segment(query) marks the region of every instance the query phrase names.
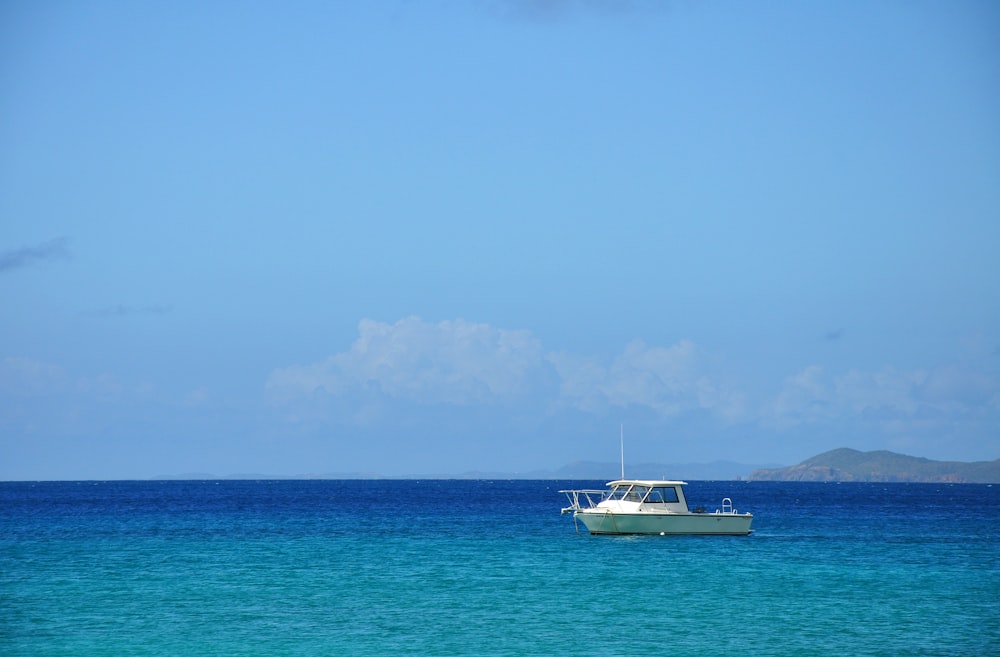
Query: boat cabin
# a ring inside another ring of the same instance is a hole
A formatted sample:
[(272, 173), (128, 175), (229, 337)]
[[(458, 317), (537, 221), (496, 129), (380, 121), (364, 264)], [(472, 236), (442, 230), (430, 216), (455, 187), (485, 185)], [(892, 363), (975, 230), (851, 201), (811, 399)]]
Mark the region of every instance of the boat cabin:
[(688, 508), (683, 489), (687, 482), (668, 480), (621, 480), (608, 482), (605, 490), (563, 490), (571, 504), (562, 509), (562, 513), (572, 513), (575, 520), (582, 522), (591, 534), (633, 534), (688, 535), (708, 534), (725, 535), (748, 535), (751, 531), (752, 513), (739, 514), (728, 497), (723, 499), (721, 508), (710, 514), (700, 507), (691, 512)]
[(686, 481), (619, 480), (607, 483), (609, 488), (604, 499), (597, 506), (601, 508), (616, 508), (620, 510), (642, 511), (672, 513), (687, 513), (688, 509), (683, 490)]

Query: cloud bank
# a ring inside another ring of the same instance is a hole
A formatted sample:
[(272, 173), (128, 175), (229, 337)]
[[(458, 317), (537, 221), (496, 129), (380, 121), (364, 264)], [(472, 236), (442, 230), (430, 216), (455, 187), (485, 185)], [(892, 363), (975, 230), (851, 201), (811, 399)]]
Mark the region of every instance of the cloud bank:
[(560, 402), (584, 411), (599, 411), (612, 407), (627, 408), (633, 406), (647, 408), (664, 417), (676, 416), (686, 412), (704, 410), (732, 419), (741, 414), (742, 401), (738, 393), (721, 388), (708, 373), (702, 356), (693, 342), (685, 340), (668, 347), (647, 346), (644, 341), (637, 339), (627, 345), (622, 353), (606, 364), (594, 358), (572, 356), (564, 354), (551, 354), (546, 358), (555, 366), (560, 382)]
[(888, 366), (876, 371), (863, 371), (852, 369), (840, 375), (829, 375), (819, 366), (810, 366), (784, 380), (783, 388), (765, 410), (765, 416), (779, 428), (784, 428), (828, 422), (843, 418), (854, 418), (888, 431), (907, 431), (918, 425), (945, 431), (954, 423), (965, 421), (996, 423), (1000, 414), (1000, 384), (989, 374), (955, 366), (945, 366), (931, 369), (901, 370)]
[(366, 319), (358, 325), (359, 336), (348, 351), (336, 354), (314, 364), (287, 367), (273, 371), (267, 385), (269, 390), (285, 395), (312, 394), (319, 391), (336, 396), (358, 391), (368, 391), (392, 398), (404, 399), (425, 404), (498, 403), (529, 393), (543, 363), (541, 343), (527, 331), (499, 329), (486, 324), (468, 322), (460, 319), (431, 324), (410, 316), (391, 325)]
[(722, 427), (744, 427), (747, 435), (798, 434), (811, 441), (818, 433), (845, 430), (838, 440), (843, 444), (875, 434), (907, 440), (919, 434), (927, 441), (955, 432), (995, 434), (1000, 424), (1000, 385), (993, 375), (960, 367), (908, 370), (887, 367), (874, 371), (852, 369), (834, 374), (811, 364), (777, 382), (733, 381), (724, 364), (687, 339), (668, 346), (650, 345), (636, 338), (616, 355), (604, 358), (561, 352), (548, 352), (530, 331), (504, 329), (460, 319), (431, 323), (409, 316), (392, 324), (366, 319), (358, 325), (358, 336), (350, 348), (315, 363), (278, 368), (272, 372), (265, 386), (276, 404), (310, 402), (336, 409), (343, 417), (324, 416), (325, 421), (372, 424), (430, 407), (503, 408), (514, 414), (529, 412), (554, 417), (570, 412), (596, 418), (635, 412), (659, 422), (677, 422), (696, 417), (711, 419)]
[(360, 322), (357, 337), (350, 349), (315, 363), (285, 367), (272, 371), (266, 387), (275, 399), (287, 400), (320, 394), (337, 397), (364, 394), (425, 404), (519, 404), (530, 398), (552, 412), (571, 410), (601, 414), (613, 408), (641, 407), (665, 417), (702, 409), (731, 419), (741, 415), (743, 402), (738, 392), (726, 390), (713, 381), (695, 344), (686, 340), (668, 347), (649, 346), (639, 339), (629, 343), (621, 354), (609, 360), (562, 353), (545, 353), (539, 340), (528, 331), (503, 329), (459, 319), (430, 324), (415, 316), (390, 324), (367, 319)]
[(364, 319), (358, 326), (359, 336), (348, 350), (312, 364), (291, 366), (274, 370), (267, 383), (268, 390), (282, 398), (319, 393), (338, 396), (364, 392), (426, 404), (514, 404), (528, 395), (548, 395), (551, 408), (571, 408), (587, 412), (600, 412), (612, 407), (641, 406), (668, 417), (692, 409), (717, 409), (733, 401), (713, 383), (700, 364), (698, 349), (688, 340), (669, 347), (651, 347), (638, 339), (627, 345), (623, 353), (609, 361), (560, 353), (545, 353), (539, 340), (528, 331), (503, 329), (459, 319), (430, 324), (415, 316), (390, 324)]

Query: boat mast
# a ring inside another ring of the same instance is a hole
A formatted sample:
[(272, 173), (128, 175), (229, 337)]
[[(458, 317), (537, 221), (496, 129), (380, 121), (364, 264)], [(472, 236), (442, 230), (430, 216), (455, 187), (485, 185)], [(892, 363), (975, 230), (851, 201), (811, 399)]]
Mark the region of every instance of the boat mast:
[(623, 423), (621, 426), (620, 440), (621, 454), (621, 479), (623, 480), (625, 479), (624, 474), (624, 448), (623, 427)]

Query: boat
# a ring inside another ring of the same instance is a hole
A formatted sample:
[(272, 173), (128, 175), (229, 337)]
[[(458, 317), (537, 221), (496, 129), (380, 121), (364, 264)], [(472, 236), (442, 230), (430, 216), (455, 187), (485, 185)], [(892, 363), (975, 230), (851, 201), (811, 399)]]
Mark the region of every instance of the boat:
[(574, 522), (582, 522), (591, 534), (726, 535), (747, 535), (751, 533), (752, 513), (740, 513), (733, 506), (731, 498), (725, 497), (714, 513), (707, 513), (703, 507), (698, 507), (693, 511), (689, 510), (683, 488), (688, 482), (673, 480), (643, 480), (625, 479), (624, 430), (623, 424), (620, 431), (621, 458), (621, 478), (607, 483), (605, 490), (561, 490), (569, 499), (569, 506), (562, 508), (562, 514), (573, 513)]
[(684, 491), (687, 482), (672, 480), (630, 480), (625, 478), (609, 482), (605, 490), (562, 490), (570, 504), (562, 509), (563, 514), (572, 513), (575, 521), (581, 522), (591, 534), (720, 535), (747, 535), (751, 533), (752, 513), (739, 513), (728, 496), (723, 499), (720, 506), (712, 513), (700, 507), (689, 511)]

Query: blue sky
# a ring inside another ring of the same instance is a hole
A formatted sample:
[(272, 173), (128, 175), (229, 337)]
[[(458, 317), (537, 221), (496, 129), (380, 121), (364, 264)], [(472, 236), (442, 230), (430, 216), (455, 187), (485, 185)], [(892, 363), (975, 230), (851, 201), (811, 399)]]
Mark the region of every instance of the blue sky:
[(278, 3), (6, 2), (0, 12), (0, 478), (139, 478), (172, 473), (448, 473), (552, 469), (576, 460), (616, 461), (621, 424), (631, 462), (740, 462), (790, 464), (832, 448), (885, 449), (942, 460), (992, 460), (1000, 454), (1000, 10), (992, 2), (483, 2)]

